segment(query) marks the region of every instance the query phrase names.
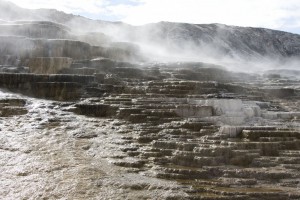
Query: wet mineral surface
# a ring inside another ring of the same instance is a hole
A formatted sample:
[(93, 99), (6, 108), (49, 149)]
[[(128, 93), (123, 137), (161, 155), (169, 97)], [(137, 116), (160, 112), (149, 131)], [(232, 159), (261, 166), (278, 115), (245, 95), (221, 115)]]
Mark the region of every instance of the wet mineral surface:
[[(299, 199), (300, 164), (299, 81), (296, 77), (279, 77), (269, 76), (266, 71), (264, 76), (257, 75), (254, 81), (248, 74), (238, 74), (217, 68), (189, 67), (182, 63), (172, 67), (164, 65), (147, 67), (141, 70), (141, 66), (119, 68), (112, 66), (106, 71), (101, 67), (102, 73), (88, 76), (76, 75), (42, 75), (2, 74), (4, 80), (13, 79), (5, 83), (1, 92), (0, 107), (0, 130), (1, 183), (0, 196), (4, 199)], [(70, 91), (59, 86), (52, 88), (52, 96), (39, 96), (45, 88), (35, 88), (32, 80), (45, 81), (44, 84), (57, 84), (64, 85), (69, 82), (79, 84), (78, 94), (72, 100), (64, 92)], [(28, 77), (31, 81), (30, 85), (26, 84)]]
[(127, 146), (124, 135), (119, 133), (128, 129), (121, 120), (92, 118), (73, 114), (72, 112), (64, 111), (66, 106), (64, 103), (30, 98), (1, 91), (1, 102), (11, 105), (18, 100), (26, 103), (13, 108), (15, 109), (9, 116), (6, 111), (10, 106), (1, 107), (1, 122), (0, 127), (1, 131), (0, 142), (1, 167), (0, 192), (1, 199), (127, 199), (147, 199), (155, 197), (161, 199), (174, 196), (186, 197), (185, 191), (178, 190), (182, 187), (175, 182), (146, 176), (136, 170), (115, 166), (112, 161), (116, 158), (124, 158), (128, 156), (121, 150)]

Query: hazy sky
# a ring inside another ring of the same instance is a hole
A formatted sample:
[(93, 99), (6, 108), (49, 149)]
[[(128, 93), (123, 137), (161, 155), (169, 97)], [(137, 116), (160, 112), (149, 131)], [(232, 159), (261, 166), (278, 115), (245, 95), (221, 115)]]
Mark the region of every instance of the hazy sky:
[(200, 24), (205, 23), (221, 23), (231, 25), (245, 26), (264, 27), (292, 32), (300, 34), (300, 0), (8, 0), (22, 7), (29, 8), (54, 8), (69, 13), (78, 14), (89, 18), (114, 21), (122, 21), (134, 25), (139, 25), (149, 23), (162, 21), (183, 22)]

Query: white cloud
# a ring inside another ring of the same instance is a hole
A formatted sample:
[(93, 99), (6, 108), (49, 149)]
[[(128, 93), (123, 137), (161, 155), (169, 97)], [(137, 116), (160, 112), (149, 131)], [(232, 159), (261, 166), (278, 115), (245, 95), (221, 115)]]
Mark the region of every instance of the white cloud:
[(96, 14), (100, 13), (104, 11), (107, 4), (106, 0), (8, 0), (24, 8), (34, 9), (43, 8), (47, 8), (51, 9), (52, 8), (69, 13), (81, 13), (92, 14)]
[[(247, 26), (262, 27), (285, 30), (294, 29), (300, 29), (300, 0), (121, 0), (33, 0), (9, 0), (23, 7), (30, 8), (55, 8), (70, 13), (79, 14), (94, 18), (119, 20), (130, 24), (137, 25), (162, 21), (183, 22), (200, 24), (203, 23), (221, 23), (230, 25)], [(135, 1), (138, 4), (131, 3)], [(130, 3), (125, 3), (130, 1)]]
[[(138, 25), (154, 22), (162, 21), (185, 22), (201, 24), (202, 23), (222, 23), (231, 25), (248, 26), (255, 26), (279, 29), (284, 29), (285, 26), (295, 25), (300, 23), (300, 0), (225, 0), (162, 0), (139, 0), (144, 3), (137, 6), (119, 5), (109, 8), (113, 14), (117, 14), (123, 16), (122, 20), (128, 23)], [(293, 23), (289, 22), (293, 19)]]

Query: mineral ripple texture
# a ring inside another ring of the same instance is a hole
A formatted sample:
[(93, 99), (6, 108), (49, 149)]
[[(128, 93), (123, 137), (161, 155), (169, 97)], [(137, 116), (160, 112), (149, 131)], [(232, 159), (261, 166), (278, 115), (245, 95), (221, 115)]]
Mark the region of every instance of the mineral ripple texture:
[(231, 71), (222, 66), (199, 62), (172, 62), (164, 63), (144, 62), (137, 47), (129, 43), (114, 43), (103, 34), (91, 33), (84, 35), (74, 35), (65, 25), (42, 21), (29, 21), (7, 22), (1, 21), (0, 54), (0, 199), (153, 199), (250, 200), (296, 200), (300, 198), (300, 71), (284, 69), (268, 70), (257, 73), (245, 73)]

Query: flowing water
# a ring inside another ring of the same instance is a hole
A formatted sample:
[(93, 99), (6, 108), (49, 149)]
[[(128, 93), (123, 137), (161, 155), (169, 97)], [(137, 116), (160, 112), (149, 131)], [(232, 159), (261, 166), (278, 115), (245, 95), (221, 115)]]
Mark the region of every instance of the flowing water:
[[(168, 197), (184, 197), (185, 193), (179, 191), (176, 183), (146, 176), (141, 173), (131, 172), (127, 169), (113, 165), (111, 158), (123, 157), (119, 147), (122, 142), (122, 135), (118, 133), (118, 126), (123, 122), (114, 120), (87, 117), (73, 114), (66, 109), (67, 104), (45, 100), (30, 98), (1, 91), (0, 99), (15, 98), (26, 99), (27, 114), (0, 118), (0, 187), (0, 199), (127, 199), (164, 199)], [(123, 125), (123, 130), (127, 128)]]

